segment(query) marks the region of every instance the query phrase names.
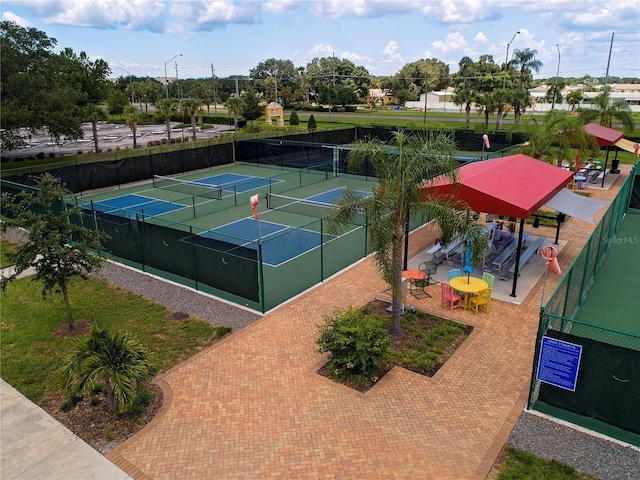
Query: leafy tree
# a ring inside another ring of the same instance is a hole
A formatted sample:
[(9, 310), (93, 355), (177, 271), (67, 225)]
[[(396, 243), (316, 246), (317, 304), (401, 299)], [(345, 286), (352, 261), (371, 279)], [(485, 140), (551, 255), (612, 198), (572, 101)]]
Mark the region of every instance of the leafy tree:
[(196, 131), (196, 115), (201, 108), (201, 102), (197, 99), (189, 98), (184, 100), (181, 104), (181, 108), (184, 113), (190, 117), (191, 126), (192, 130), (192, 136), (193, 140), (197, 140)]
[(87, 278), (87, 274), (100, 267), (102, 260), (99, 256), (92, 254), (90, 250), (99, 251), (103, 249), (102, 242), (107, 238), (105, 233), (99, 230), (91, 230), (74, 222), (80, 214), (79, 208), (72, 206), (60, 210), (61, 199), (70, 192), (64, 188), (58, 179), (46, 173), (36, 180), (36, 193), (23, 191), (12, 197), (5, 192), (2, 197), (3, 214), (5, 218), (1, 225), (3, 233), (8, 228), (23, 228), (28, 232), (26, 242), (20, 246), (15, 254), (15, 272), (9, 276), (2, 279), (0, 284), (4, 292), (8, 283), (16, 279), (18, 275), (29, 268), (35, 268), (34, 281), (41, 281), (43, 285), (43, 293), (45, 297), (53, 291), (62, 293), (66, 307), (68, 327), (71, 331), (74, 327), (68, 290), (71, 280), (76, 277)]
[(317, 124), (315, 118), (313, 114), (311, 114), (308, 120), (307, 129), (311, 132), (315, 132), (317, 129)]
[(444, 88), (448, 85), (449, 75), (449, 66), (436, 58), (432, 59), (421, 59), (403, 66), (397, 74), (393, 76), (394, 90), (404, 88), (416, 94), (430, 90), (439, 90)]
[(342, 105), (343, 107), (350, 104), (354, 104), (358, 102), (358, 98), (354, 90), (347, 86), (334, 86), (330, 84), (321, 85), (319, 91), (319, 102), (325, 104), (329, 104), (333, 106), (338, 105)]
[(226, 104), (228, 111), (233, 114), (234, 122), (234, 127), (237, 132), (238, 129), (238, 116), (243, 114), (245, 103), (243, 99), (239, 97), (231, 97), (227, 99)]
[(109, 94), (107, 98), (107, 104), (108, 112), (113, 115), (122, 114), (127, 106), (129, 105), (129, 99), (125, 93), (117, 89), (113, 89)]
[[(520, 88), (522, 89), (526, 89), (526, 85), (528, 85), (532, 70), (538, 73), (543, 65), (543, 63), (535, 58), (537, 54), (537, 50), (533, 50), (526, 48), (522, 50), (516, 49), (513, 54), (513, 60), (509, 63), (516, 68), (519, 68)], [(525, 83), (525, 77), (527, 81)]]
[(571, 110), (574, 111), (577, 105), (582, 101), (583, 97), (583, 92), (579, 90), (572, 90), (572, 91), (568, 93), (566, 98), (567, 102), (567, 103), (571, 105)]
[(274, 83), (274, 99), (278, 102), (278, 87), (282, 88), (288, 85), (291, 86), (296, 85), (297, 71), (294, 65), (290, 60), (271, 58), (259, 63), (255, 68), (250, 70), (250, 77), (264, 81), (271, 77)]
[(611, 105), (605, 92), (595, 97), (593, 103), (594, 109), (582, 108), (579, 109), (579, 115), (585, 124), (598, 120), (601, 125), (612, 128), (612, 123), (614, 119), (623, 125), (624, 132), (628, 134), (634, 131), (635, 123), (630, 108), (622, 102), (615, 102)]
[(90, 331), (88, 338), (79, 340), (65, 364), (66, 387), (73, 395), (77, 396), (91, 391), (96, 384), (105, 382), (107, 400), (109, 411), (116, 412), (133, 401), (139, 383), (152, 378), (155, 372), (155, 368), (145, 348), (137, 342), (128, 334), (110, 333), (107, 329), (95, 327)]
[(155, 104), (157, 111), (159, 117), (164, 119), (166, 126), (168, 141), (171, 142), (171, 120), (172, 116), (177, 112), (178, 106), (173, 99), (169, 98), (162, 98)]
[(469, 129), (470, 125), (471, 104), (473, 103), (474, 98), (474, 94), (473, 90), (466, 88), (462, 88), (455, 91), (452, 97), (452, 101), (457, 105), (464, 105), (465, 109), (466, 116), (465, 123), (465, 128)]
[(352, 90), (362, 97), (366, 97), (371, 83), (371, 77), (367, 69), (361, 66), (357, 66), (349, 60), (332, 57), (315, 58), (307, 64), (305, 74), (301, 76), (304, 78), (305, 84), (311, 88), (313, 92), (318, 93), (321, 85), (326, 85), (329, 81), (332, 85), (339, 86), (344, 86), (348, 79), (351, 83)]
[(264, 107), (260, 103), (258, 96), (254, 88), (248, 87), (245, 91), (242, 98), (244, 103), (242, 115), (246, 120), (252, 122), (258, 119), (264, 115), (265, 111)]
[(128, 105), (124, 110), (125, 120), (127, 125), (132, 132), (133, 136), (133, 148), (136, 149), (137, 147), (137, 126), (140, 121), (142, 117), (142, 113), (136, 106), (132, 105)]
[(478, 111), (484, 114), (485, 123), (484, 127), (488, 130), (489, 116), (496, 111), (493, 94), (488, 92), (476, 94), (474, 98), (474, 102)]
[(498, 130), (502, 128), (502, 122), (504, 113), (507, 106), (511, 98), (510, 92), (500, 89), (490, 94), (491, 100), (497, 116), (496, 121), (496, 129)]
[(100, 106), (93, 103), (88, 103), (83, 109), (83, 114), (85, 121), (89, 121), (92, 125), (92, 129), (94, 142), (95, 152), (98, 153), (99, 151), (98, 128), (98, 122), (103, 121), (107, 119), (107, 115), (105, 111)]
[(109, 91), (110, 83), (107, 78), (111, 71), (107, 62), (104, 59), (90, 60), (84, 50), (77, 54), (70, 48), (65, 48), (59, 55), (54, 58), (56, 79), (59, 84), (64, 85), (82, 94), (85, 98), (85, 102), (100, 102), (106, 99)]
[(207, 107), (207, 113), (210, 113), (210, 106), (213, 100), (213, 92), (211, 88), (203, 81), (198, 81), (194, 86), (191, 93), (192, 96), (200, 101), (201, 104), (205, 104)]
[[(432, 196), (425, 200), (423, 186), (425, 181), (442, 174), (455, 181), (457, 177), (457, 163), (454, 158), (455, 144), (448, 136), (440, 135), (431, 137), (411, 136), (402, 131), (396, 131), (388, 144), (375, 139), (367, 142), (363, 141), (358, 142), (347, 158), (349, 167), (356, 170), (366, 162), (371, 162), (379, 179), (379, 186), (373, 189), (371, 196), (364, 198), (350, 190), (346, 190), (343, 196), (331, 209), (329, 215), (329, 230), (337, 233), (349, 224), (351, 220), (363, 210), (370, 230), (370, 244), (375, 254), (375, 260), (384, 280), (393, 291), (391, 335), (398, 336), (400, 332), (402, 254), (407, 220), (413, 215), (436, 221), (442, 232), (442, 239), (446, 244), (457, 235), (474, 240), (474, 261), (487, 246), (487, 239), (477, 235), (477, 228), (468, 222), (464, 205), (447, 197)], [(389, 146), (393, 146), (395, 151), (390, 150)]]
[(291, 112), (289, 123), (292, 126), (298, 126), (300, 122), (299, 117), (296, 111), (295, 110)]

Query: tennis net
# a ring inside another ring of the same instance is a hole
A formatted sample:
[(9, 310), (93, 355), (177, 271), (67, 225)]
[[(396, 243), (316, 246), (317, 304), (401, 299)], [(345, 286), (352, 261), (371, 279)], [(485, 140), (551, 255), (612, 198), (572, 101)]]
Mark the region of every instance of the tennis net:
[[(288, 213), (296, 214), (320, 219), (325, 218), (329, 215), (329, 211), (331, 204), (305, 199), (291, 197), (269, 193), (267, 196), (267, 208)], [(359, 211), (357, 215), (352, 219), (352, 223), (359, 225), (364, 225), (365, 221), (365, 217), (364, 212)]]
[(156, 188), (174, 191), (191, 195), (220, 200), (222, 199), (222, 187), (218, 185), (214, 185), (192, 181), (178, 179), (154, 175), (153, 180), (153, 187)]

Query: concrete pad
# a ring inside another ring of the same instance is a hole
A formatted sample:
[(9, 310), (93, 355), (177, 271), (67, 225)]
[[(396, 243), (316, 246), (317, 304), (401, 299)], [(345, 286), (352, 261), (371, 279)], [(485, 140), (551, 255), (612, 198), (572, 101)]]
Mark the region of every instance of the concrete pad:
[(39, 407), (25, 397), (0, 378), (0, 412), (1, 424), (0, 446), (1, 476), (3, 480), (25, 480), (29, 479), (66, 480), (80, 479), (113, 480), (128, 480), (132, 478), (83, 441)]

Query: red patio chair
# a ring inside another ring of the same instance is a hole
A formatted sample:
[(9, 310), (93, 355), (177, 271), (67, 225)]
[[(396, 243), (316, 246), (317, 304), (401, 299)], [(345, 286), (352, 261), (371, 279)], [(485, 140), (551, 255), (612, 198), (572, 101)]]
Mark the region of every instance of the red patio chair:
[(442, 293), (441, 306), (449, 304), (450, 310), (461, 307), (462, 296), (455, 293), (452, 288), (448, 283), (442, 282), (441, 285), (441, 295)]

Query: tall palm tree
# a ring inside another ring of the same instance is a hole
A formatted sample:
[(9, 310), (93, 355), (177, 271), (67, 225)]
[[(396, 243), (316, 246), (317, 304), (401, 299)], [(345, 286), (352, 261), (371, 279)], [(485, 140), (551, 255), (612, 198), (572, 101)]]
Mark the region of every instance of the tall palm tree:
[(488, 129), (489, 118), (491, 114), (496, 111), (496, 107), (494, 101), (493, 96), (491, 92), (486, 92), (475, 95), (474, 102), (479, 113), (483, 113), (485, 121), (485, 129)]
[(239, 97), (230, 97), (226, 102), (227, 110), (232, 113), (234, 117), (234, 127), (237, 132), (238, 129), (238, 116), (243, 114), (245, 103), (243, 99)]
[(111, 333), (105, 329), (93, 327), (88, 338), (78, 342), (65, 364), (66, 384), (69, 391), (75, 394), (81, 394), (91, 390), (96, 383), (104, 382), (109, 410), (113, 412), (118, 411), (121, 407), (131, 403), (135, 396), (138, 383), (150, 379), (154, 375), (155, 369), (146, 350), (131, 337), (127, 334)]
[(496, 128), (497, 130), (501, 129), (503, 117), (511, 96), (509, 92), (501, 89), (493, 91), (491, 94), (492, 103), (495, 109), (497, 117), (496, 118)]
[(633, 132), (635, 126), (632, 114), (630, 108), (622, 102), (616, 102), (609, 104), (607, 95), (604, 93), (595, 97), (593, 104), (597, 108), (589, 109), (579, 109), (579, 115), (583, 120), (585, 124), (600, 119), (601, 125), (611, 128), (614, 119), (623, 125), (624, 132), (628, 134)]
[(543, 63), (535, 58), (537, 54), (537, 50), (533, 50), (526, 48), (522, 50), (516, 49), (513, 54), (513, 59), (510, 63), (516, 68), (519, 67), (520, 75), (520, 87), (521, 89), (525, 88), (525, 76), (531, 72), (532, 70), (538, 73), (543, 65)]
[(574, 90), (570, 92), (569, 92), (566, 97), (567, 103), (571, 105), (571, 110), (574, 111), (577, 105), (582, 101), (583, 97), (583, 92), (580, 90)]
[[(383, 278), (392, 290), (392, 321), (390, 333), (397, 337), (400, 333), (402, 255), (407, 222), (411, 215), (435, 220), (442, 232), (443, 241), (448, 242), (457, 235), (468, 237), (473, 228), (466, 220), (465, 205), (446, 197), (431, 197), (425, 200), (423, 187), (425, 181), (443, 174), (455, 181), (457, 177), (457, 163), (453, 157), (455, 146), (453, 141), (444, 135), (429, 137), (415, 135), (411, 136), (402, 131), (396, 131), (388, 144), (375, 139), (367, 142), (359, 141), (346, 159), (350, 168), (357, 169), (367, 162), (371, 162), (379, 179), (379, 185), (372, 189), (372, 195), (364, 198), (347, 188), (343, 196), (330, 210), (328, 225), (330, 231), (337, 233), (347, 226), (354, 217), (364, 210), (370, 234), (370, 245), (375, 254), (374, 258)], [(478, 259), (487, 242), (478, 236), (474, 253)]]
[(196, 115), (202, 106), (201, 102), (197, 99), (192, 98), (188, 98), (181, 103), (181, 107), (184, 113), (186, 113), (190, 118), (192, 130), (192, 139), (195, 140), (197, 139), (196, 132)]
[(124, 112), (125, 118), (126, 123), (132, 132), (133, 136), (133, 148), (136, 149), (137, 147), (137, 126), (142, 116), (142, 112), (138, 108), (133, 105), (130, 105), (125, 108)]
[(532, 106), (531, 97), (528, 91), (520, 90), (512, 90), (511, 93), (510, 102), (514, 109), (514, 120), (516, 124), (520, 123), (521, 114), (529, 107)]
[(466, 114), (465, 127), (467, 130), (470, 126), (470, 122), (471, 106), (474, 100), (474, 93), (472, 89), (464, 88), (460, 89), (456, 89), (456, 90), (452, 97), (452, 101), (457, 105), (464, 105)]
[(167, 98), (163, 98), (155, 104), (157, 111), (158, 115), (165, 120), (166, 127), (168, 140), (170, 143), (171, 139), (171, 116), (177, 112), (177, 105), (173, 99)]
[(95, 153), (99, 153), (98, 127), (98, 122), (103, 121), (107, 119), (107, 114), (103, 108), (98, 105), (94, 103), (88, 103), (83, 109), (83, 113), (84, 119), (92, 124), (92, 128), (94, 140)]
[(141, 112), (142, 110), (142, 99), (144, 94), (143, 91), (143, 83), (138, 81), (130, 83), (127, 87), (127, 93), (131, 96), (138, 101)]
[(161, 85), (155, 81), (150, 79), (146, 79), (141, 85), (141, 95), (144, 99), (145, 103), (145, 114), (148, 114), (148, 105), (150, 101), (155, 101), (161, 91)]

